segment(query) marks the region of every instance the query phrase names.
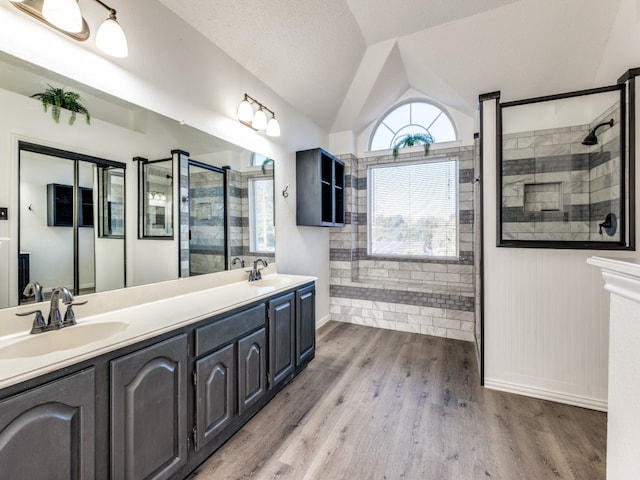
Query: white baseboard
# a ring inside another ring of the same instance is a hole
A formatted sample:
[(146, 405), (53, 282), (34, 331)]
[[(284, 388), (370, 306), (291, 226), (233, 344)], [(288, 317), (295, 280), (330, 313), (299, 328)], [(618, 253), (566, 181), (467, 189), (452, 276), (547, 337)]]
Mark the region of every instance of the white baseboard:
[(320, 328), (322, 326), (330, 321), (330, 315), (328, 315), (317, 321), (316, 322), (316, 329)]
[(580, 396), (518, 384), (485, 378), (484, 385), (487, 388), (500, 391), (518, 394), (540, 399), (547, 400), (579, 407), (606, 412), (608, 409), (608, 405), (607, 401)]

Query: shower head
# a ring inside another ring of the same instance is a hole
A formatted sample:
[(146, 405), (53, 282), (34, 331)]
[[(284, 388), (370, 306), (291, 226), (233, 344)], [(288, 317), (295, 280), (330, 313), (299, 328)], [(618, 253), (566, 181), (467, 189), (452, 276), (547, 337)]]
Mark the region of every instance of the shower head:
[(592, 129), (582, 142), (582, 144), (587, 146), (596, 145), (598, 141), (596, 134), (596, 130), (600, 127), (607, 125), (612, 127), (614, 123), (613, 119), (609, 120), (611, 121), (604, 122), (597, 125)]

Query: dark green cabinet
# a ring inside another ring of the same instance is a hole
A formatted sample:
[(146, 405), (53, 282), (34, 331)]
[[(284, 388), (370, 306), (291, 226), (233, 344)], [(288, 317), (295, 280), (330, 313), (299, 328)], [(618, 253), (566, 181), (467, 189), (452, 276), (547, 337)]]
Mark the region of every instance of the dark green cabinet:
[(268, 302), (269, 317), (268, 321), (269, 329), (269, 378), (270, 376), (269, 388), (272, 388), (291, 375), (295, 368), (295, 293), (289, 293)]
[(345, 226), (345, 163), (326, 151), (320, 148), (296, 152), (296, 197), (297, 225), (314, 226)]
[(187, 462), (188, 423), (187, 418), (187, 335), (183, 334), (111, 361), (111, 478), (131, 480), (144, 479), (168, 479)]
[(252, 334), (246, 336), (238, 341), (238, 414), (243, 415), (248, 409), (259, 401), (264, 395), (266, 391), (267, 364), (266, 361), (266, 330), (262, 328)]
[(296, 367), (303, 366), (315, 357), (315, 286), (311, 285), (300, 289), (296, 293)]
[(86, 480), (93, 479), (95, 475), (95, 393), (94, 370), (90, 369), (16, 395), (0, 402), (0, 478), (15, 480), (31, 480), (44, 477), (49, 480), (64, 480), (73, 479)]

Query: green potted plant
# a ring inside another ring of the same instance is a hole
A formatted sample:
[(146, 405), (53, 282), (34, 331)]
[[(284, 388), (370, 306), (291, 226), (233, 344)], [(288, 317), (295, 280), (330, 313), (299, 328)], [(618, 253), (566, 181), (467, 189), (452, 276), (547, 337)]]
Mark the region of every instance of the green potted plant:
[(393, 154), (394, 158), (398, 158), (399, 150), (400, 148), (417, 146), (418, 145), (424, 145), (425, 156), (427, 156), (429, 152), (430, 145), (434, 143), (434, 139), (432, 135), (428, 133), (415, 133), (413, 134), (408, 134), (401, 137), (397, 140), (393, 147)]
[(71, 115), (68, 123), (72, 126), (75, 121), (77, 112), (86, 116), (87, 124), (90, 124), (90, 115), (87, 109), (81, 102), (80, 96), (77, 92), (65, 91), (64, 88), (57, 88), (49, 85), (45, 91), (31, 95), (31, 97), (41, 100), (45, 111), (47, 112), (50, 105), (52, 109), (52, 118), (59, 124), (60, 112), (62, 108), (71, 111)]

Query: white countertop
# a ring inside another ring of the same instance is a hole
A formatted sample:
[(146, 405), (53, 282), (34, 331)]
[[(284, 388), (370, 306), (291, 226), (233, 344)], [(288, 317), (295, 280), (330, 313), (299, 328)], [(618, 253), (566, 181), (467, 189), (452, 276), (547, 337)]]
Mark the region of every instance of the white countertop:
[[(101, 313), (89, 311), (82, 306), (73, 307), (78, 325), (64, 328), (60, 330), (33, 335), (29, 333), (34, 316), (15, 317), (15, 311), (25, 312), (41, 306), (46, 320), (49, 309), (41, 304), (2, 310), (6, 322), (0, 322), (0, 389), (162, 334), (316, 280), (316, 277), (273, 273), (271, 266), (263, 272), (264, 282), (237, 281), (238, 274), (228, 274), (217, 277), (209, 276), (194, 277), (192, 282), (187, 282), (183, 279), (143, 287), (144, 292), (134, 290), (139, 287), (81, 297), (95, 304), (106, 306)], [(201, 287), (191, 292), (184, 291), (189, 287)], [(135, 300), (145, 296), (145, 303)], [(163, 294), (161, 298), (154, 298), (159, 293)], [(61, 305), (62, 316), (65, 311)]]

